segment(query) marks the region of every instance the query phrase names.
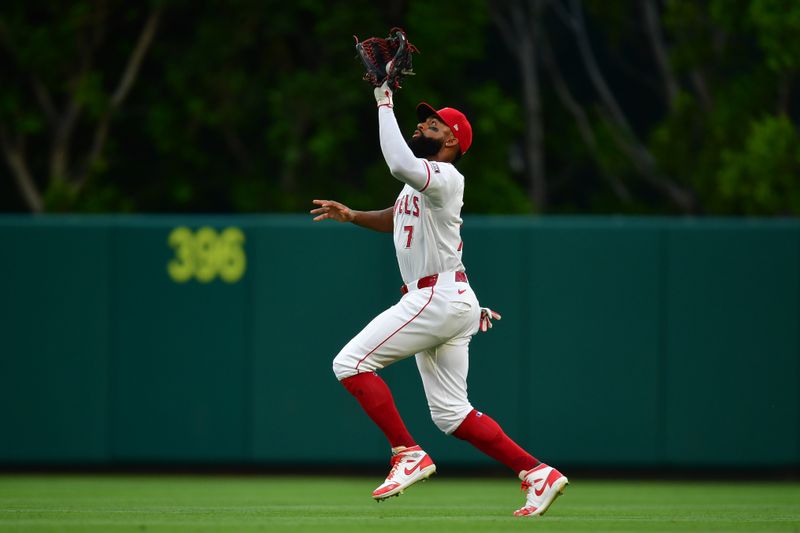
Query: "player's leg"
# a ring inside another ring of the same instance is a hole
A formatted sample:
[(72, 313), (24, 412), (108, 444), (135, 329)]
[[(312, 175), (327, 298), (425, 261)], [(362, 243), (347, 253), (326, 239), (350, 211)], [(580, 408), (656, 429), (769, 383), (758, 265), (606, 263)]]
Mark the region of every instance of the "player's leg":
[(447, 343), (417, 355), (417, 361), (434, 423), (444, 432), (466, 441), (487, 455), (507, 466), (519, 476), (527, 493), (526, 505), (514, 513), (518, 516), (537, 515), (543, 514), (555, 498), (562, 493), (568, 481), (560, 472), (539, 461), (511, 439), (491, 417), (474, 409), (468, 400), (467, 387), (469, 337), (454, 339)]
[(488, 416), (475, 410), (468, 399), (467, 382), (469, 367), (469, 345), (472, 335), (476, 332), (479, 312), (477, 302), (470, 306), (465, 302), (461, 303), (465, 311), (465, 324), (461, 334), (436, 347), (417, 354), (416, 359), (427, 399), (432, 419), (439, 429), (446, 433), (467, 441), (486, 454), (511, 468), (515, 473), (532, 468), (538, 464), (537, 460), (508, 438), (497, 423)]
[(375, 372), (366, 372), (341, 379), (341, 383), (357, 400), (363, 409), (389, 440), (392, 449), (390, 472), (384, 480), (372, 493), (372, 497), (379, 502), (402, 493), (406, 489), (418, 481), (426, 479), (436, 472), (436, 466), (428, 454), (418, 445), (407, 429), (397, 409), (389, 387)]
[(430, 323), (437, 313), (436, 302), (432, 300), (432, 289), (411, 292), (403, 297), (399, 302), (376, 317), (360, 332), (340, 350), (333, 362), (333, 370), (337, 378), (356, 399), (368, 415), (384, 433), (392, 448), (411, 447), (416, 444), (406, 428), (397, 410), (390, 390), (376, 372), (393, 363), (406, 358), (441, 340), (432, 333), (436, 325)]
[(390, 389), (383, 379), (374, 372), (367, 372), (353, 375), (339, 380), (346, 389), (359, 403), (364, 411), (376, 425), (385, 435), (393, 451), (415, 445), (415, 441), (407, 429), (398, 411)]
[(474, 409), (468, 398), (467, 387), (467, 379), (469, 363), (468, 351), (469, 337), (454, 339), (445, 344), (417, 355), (417, 363), (422, 379), (432, 418), (439, 429), (446, 433), (468, 442), (484, 453), (512, 469), (516, 473), (529, 470), (538, 465), (539, 461), (514, 442), (491, 417)]
[(511, 439), (492, 418), (473, 409), (453, 433), (455, 437), (465, 440), (486, 454), (512, 469), (522, 481), (522, 487), (526, 492), (526, 505), (514, 512), (514, 516), (532, 516), (543, 515), (555, 499), (564, 492), (568, 479), (556, 469), (541, 462), (527, 452)]
[(415, 482), (428, 477), (435, 472), (435, 465), (428, 455), (419, 447), (408, 431), (397, 409), (390, 390), (386, 384), (376, 373), (380, 369), (441, 341), (441, 332), (448, 333), (441, 323), (442, 315), (439, 302), (433, 289), (413, 291), (405, 296), (398, 303), (375, 318), (341, 350), (334, 360), (333, 366), (334, 372), (343, 385), (356, 399), (367, 414), (386, 436), (392, 448), (392, 469), (384, 482), (373, 493), (373, 497), (379, 501), (398, 494)]

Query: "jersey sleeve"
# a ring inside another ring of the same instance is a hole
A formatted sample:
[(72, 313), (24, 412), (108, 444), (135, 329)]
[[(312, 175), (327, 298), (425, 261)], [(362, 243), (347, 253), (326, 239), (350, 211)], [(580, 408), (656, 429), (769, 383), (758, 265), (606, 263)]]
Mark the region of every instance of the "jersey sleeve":
[(379, 129), (381, 150), (391, 173), (394, 177), (410, 186), (416, 190), (430, 197), (433, 202), (441, 205), (442, 199), (442, 194), (447, 187), (446, 173), (441, 172), (440, 165), (445, 167), (444, 163), (430, 162), (414, 155), (402, 135), (392, 108), (382, 105), (378, 110), (379, 118)]

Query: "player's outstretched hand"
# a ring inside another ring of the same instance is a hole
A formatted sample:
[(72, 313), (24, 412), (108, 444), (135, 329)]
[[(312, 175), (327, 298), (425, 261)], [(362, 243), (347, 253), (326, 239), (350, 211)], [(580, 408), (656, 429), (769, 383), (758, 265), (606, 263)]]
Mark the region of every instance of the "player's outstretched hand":
[(378, 87), (374, 88), (374, 96), (378, 107), (384, 106), (393, 107), (393, 92), (389, 86), (387, 81), (384, 81), (382, 85)]
[(492, 328), (492, 320), (499, 320), (503, 317), (499, 313), (487, 307), (482, 307), (480, 317), (480, 331), (485, 332)]
[(327, 219), (335, 220), (339, 222), (351, 222), (354, 218), (354, 213), (346, 206), (338, 202), (330, 200), (320, 200), (316, 199), (312, 202), (320, 207), (311, 210), (310, 213), (317, 216), (312, 221), (321, 221)]

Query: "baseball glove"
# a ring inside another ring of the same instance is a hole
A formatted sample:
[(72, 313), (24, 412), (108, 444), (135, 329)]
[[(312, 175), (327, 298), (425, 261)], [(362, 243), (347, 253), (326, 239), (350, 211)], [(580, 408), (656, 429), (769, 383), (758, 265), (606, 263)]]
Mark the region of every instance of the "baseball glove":
[(396, 27), (391, 29), (387, 38), (372, 37), (360, 42), (355, 35), (356, 49), (366, 69), (363, 79), (370, 82), (374, 87), (380, 87), (385, 80), (393, 91), (399, 89), (404, 78), (414, 74), (411, 53), (419, 53), (418, 49), (408, 41), (405, 32), (401, 29)]

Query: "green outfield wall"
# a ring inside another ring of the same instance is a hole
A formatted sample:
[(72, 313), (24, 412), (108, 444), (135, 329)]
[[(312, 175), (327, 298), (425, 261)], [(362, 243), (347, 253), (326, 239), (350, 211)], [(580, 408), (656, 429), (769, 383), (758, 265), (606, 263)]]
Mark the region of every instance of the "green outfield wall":
[[(0, 217), (0, 465), (314, 465), (331, 461), (355, 465), (385, 464), (388, 444), (332, 375), (331, 361), (339, 349), (376, 314), (397, 300), (400, 281), (389, 236), (335, 223), (314, 224), (306, 216), (82, 216)], [(474, 405), (499, 421), (510, 435), (543, 460), (566, 465), (609, 467), (800, 466), (800, 220), (466, 217), (463, 228), (465, 265), (481, 302), (504, 313), (491, 332), (474, 337), (471, 348), (470, 393)], [(440, 434), (430, 420), (415, 363), (409, 359), (383, 371), (413, 435), (440, 464), (491, 463), (463, 442)]]

